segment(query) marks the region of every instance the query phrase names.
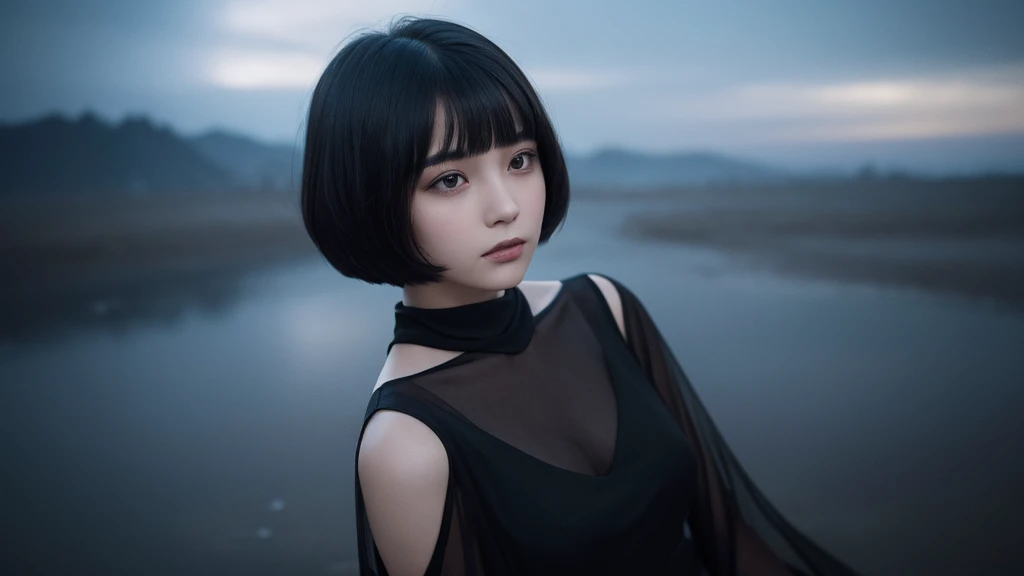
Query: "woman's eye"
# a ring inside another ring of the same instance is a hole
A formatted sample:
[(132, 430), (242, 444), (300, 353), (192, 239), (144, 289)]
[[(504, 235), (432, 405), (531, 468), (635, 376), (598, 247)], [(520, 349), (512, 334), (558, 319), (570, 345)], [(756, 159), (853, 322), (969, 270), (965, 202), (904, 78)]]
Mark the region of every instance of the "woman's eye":
[(511, 167), (516, 170), (521, 170), (527, 162), (528, 157), (531, 161), (536, 155), (531, 152), (523, 152), (516, 155), (512, 160), (510, 164)]
[(433, 187), (439, 189), (442, 193), (454, 190), (458, 187), (460, 178), (462, 178), (461, 174), (454, 173), (442, 177), (436, 181)]
[[(443, 195), (448, 194), (452, 194), (457, 191), (460, 185), (460, 179), (464, 181), (464, 177), (458, 173), (453, 173), (440, 177), (429, 187)], [(522, 171), (531, 167), (534, 160), (537, 156), (535, 152), (529, 151), (525, 151), (515, 155), (510, 163), (510, 167), (516, 171)]]

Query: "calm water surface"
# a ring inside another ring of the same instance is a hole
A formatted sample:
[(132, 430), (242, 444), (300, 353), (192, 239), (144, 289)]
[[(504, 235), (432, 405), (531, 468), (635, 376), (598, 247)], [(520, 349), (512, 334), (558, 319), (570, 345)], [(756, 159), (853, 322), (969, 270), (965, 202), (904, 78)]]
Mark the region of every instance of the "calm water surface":
[[(217, 306), (195, 299), (188, 290), (141, 292), (138, 317), (109, 326), (101, 320), (111, 301), (96, 300), (89, 312), (101, 319), (47, 338), (0, 344), (0, 427), (2, 431), (4, 573), (155, 574), (350, 574), (355, 572), (353, 469), (356, 436), (388, 342), (399, 289), (366, 285), (343, 278), (316, 259), (227, 279)], [(715, 251), (624, 240), (613, 232), (632, 206), (608, 201), (575, 203), (565, 228), (536, 254), (528, 279), (558, 279), (589, 270), (613, 275), (641, 296), (735, 452), (774, 503), (803, 530), (867, 574), (1006, 574), (1023, 572), (1024, 440), (1019, 414), (1024, 403), (1024, 316), (972, 301), (899, 289), (789, 279), (751, 270)]]

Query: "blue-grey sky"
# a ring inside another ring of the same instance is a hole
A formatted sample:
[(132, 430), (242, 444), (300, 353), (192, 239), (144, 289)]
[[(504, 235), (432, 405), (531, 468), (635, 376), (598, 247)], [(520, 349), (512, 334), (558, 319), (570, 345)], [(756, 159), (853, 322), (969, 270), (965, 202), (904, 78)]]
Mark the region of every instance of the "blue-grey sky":
[(0, 121), (20, 121), (54, 111), (77, 114), (88, 108), (111, 120), (142, 112), (189, 135), (217, 126), (274, 141), (299, 142), (309, 96), (320, 72), (348, 35), (363, 27), (379, 27), (396, 14), (434, 15), (461, 22), (485, 34), (506, 50), (534, 81), (568, 152), (585, 152), (612, 145), (650, 151), (715, 150), (795, 166), (849, 165), (866, 161), (923, 168), (974, 169), (1024, 164), (1024, 38), (1019, 1), (870, 0), (819, 2), (793, 0), (759, 1), (550, 1), (488, 2), (477, 0), (179, 0), (172, 2), (117, 0), (7, 1), (0, 10)]

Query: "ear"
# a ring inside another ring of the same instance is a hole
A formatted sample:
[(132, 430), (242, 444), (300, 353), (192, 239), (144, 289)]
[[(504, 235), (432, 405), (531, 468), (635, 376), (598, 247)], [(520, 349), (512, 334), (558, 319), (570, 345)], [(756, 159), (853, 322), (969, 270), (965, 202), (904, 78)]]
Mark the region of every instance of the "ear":
[(588, 276), (599, 288), (603, 294), (614, 317), (617, 325), (625, 341), (626, 333), (624, 323), (621, 299), (617, 289), (612, 282), (603, 276), (595, 274), (588, 274)]

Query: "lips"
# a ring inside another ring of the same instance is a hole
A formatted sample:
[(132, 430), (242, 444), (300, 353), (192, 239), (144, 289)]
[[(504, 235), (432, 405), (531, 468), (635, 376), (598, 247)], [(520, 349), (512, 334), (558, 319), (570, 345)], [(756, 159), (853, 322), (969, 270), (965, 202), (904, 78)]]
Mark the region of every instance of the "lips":
[(500, 242), (493, 247), (487, 252), (482, 255), (485, 256), (492, 253), (497, 251), (508, 247), (517, 245), (526, 242), (522, 239), (517, 237), (518, 238), (514, 238)]

